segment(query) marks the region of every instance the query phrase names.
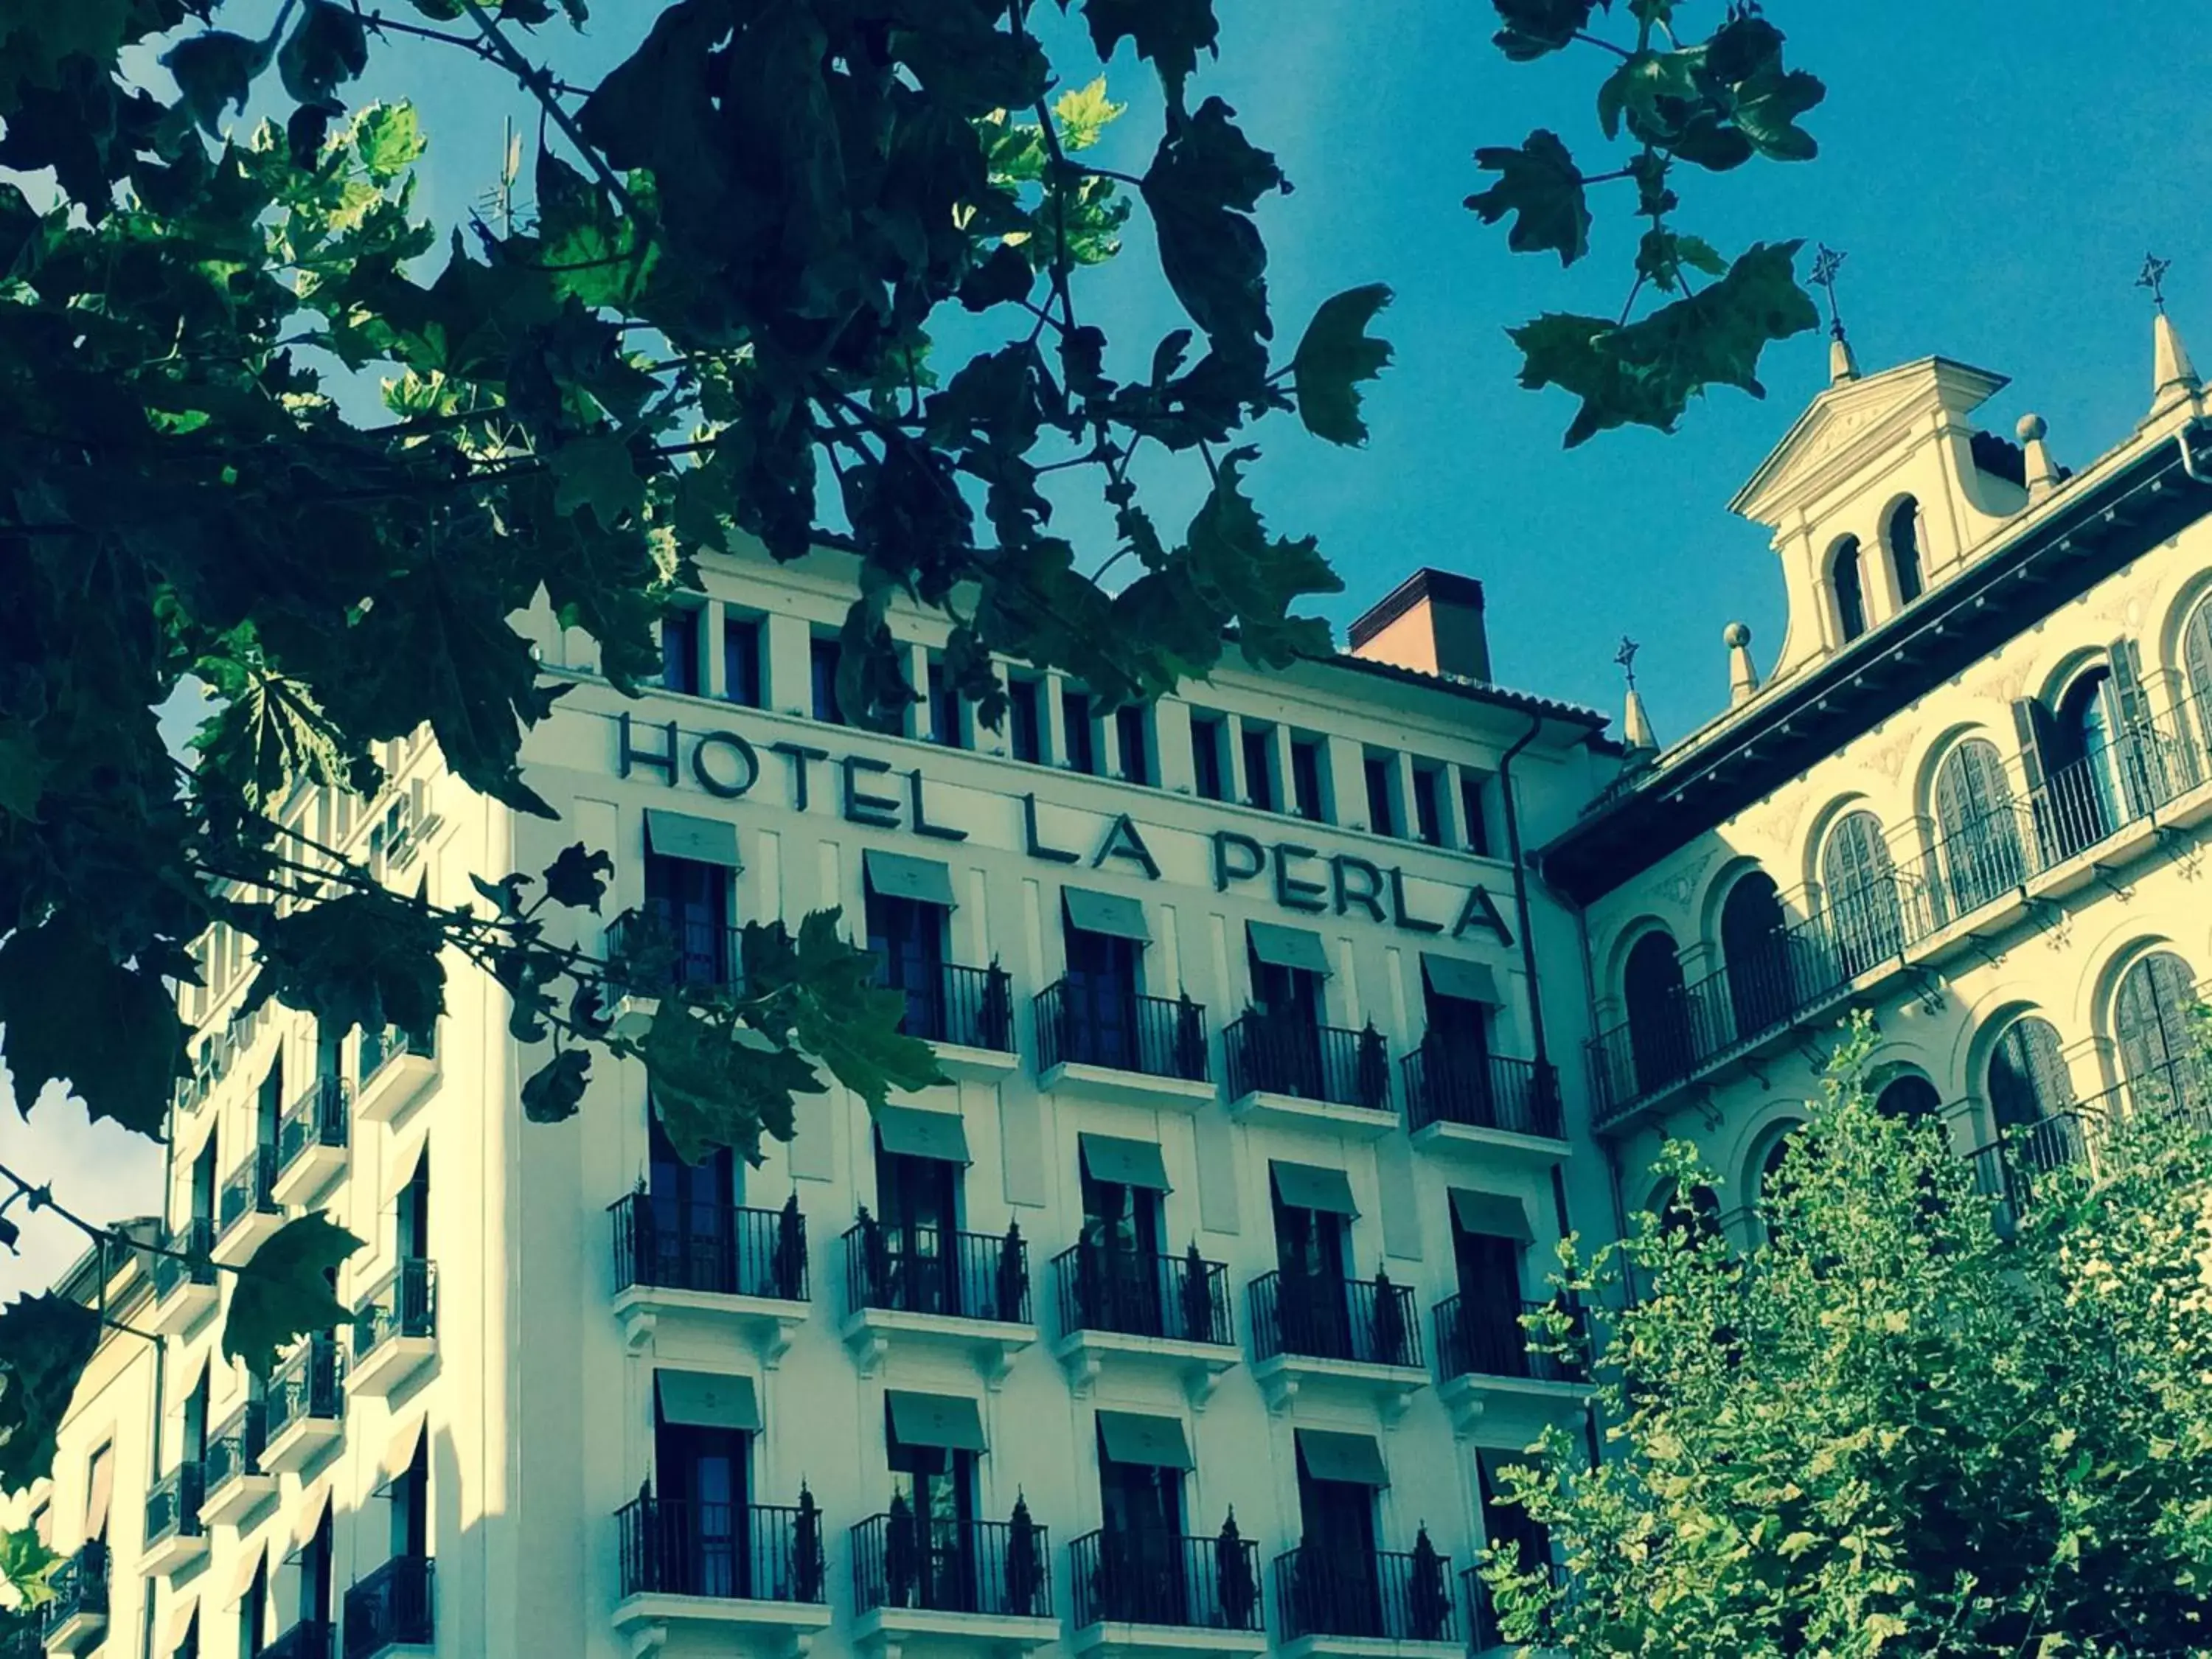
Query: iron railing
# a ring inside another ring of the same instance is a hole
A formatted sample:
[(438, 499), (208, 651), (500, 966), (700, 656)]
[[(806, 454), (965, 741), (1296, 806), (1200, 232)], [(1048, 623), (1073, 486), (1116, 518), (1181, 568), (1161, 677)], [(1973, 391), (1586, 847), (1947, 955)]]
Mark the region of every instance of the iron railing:
[(920, 983), (896, 983), (888, 977), (889, 969), (879, 964), (878, 982), (903, 994), (906, 1006), (902, 1031), (926, 1041), (1006, 1054), (1015, 1053), (1011, 975), (995, 963), (987, 969), (940, 963), (924, 968)]
[(1026, 1243), (1013, 1231), (1004, 1236), (963, 1232), (934, 1227), (887, 1224), (872, 1220), (854, 1225), (844, 1236), (848, 1310), (876, 1309), (1022, 1324), (1032, 1322)]
[(1386, 1041), (1371, 1025), (1360, 1031), (1321, 1025), (1297, 1014), (1251, 1010), (1227, 1027), (1223, 1036), (1230, 1097), (1233, 1099), (1262, 1092), (1382, 1111), (1391, 1111), (1390, 1066)]
[(816, 1507), (695, 1503), (663, 1499), (644, 1492), (617, 1514), (623, 1596), (657, 1594), (818, 1604), (825, 1600), (826, 1579), (822, 1518)]
[(263, 1401), (250, 1401), (211, 1433), (204, 1458), (204, 1492), (211, 1498), (234, 1481), (261, 1472), (259, 1461), (264, 1444), (265, 1409)]
[(1068, 1550), (1076, 1630), (1103, 1623), (1253, 1632), (1262, 1630), (1260, 1565), (1256, 1543), (1234, 1536), (1179, 1536), (1160, 1530), (1109, 1528), (1092, 1532), (1075, 1540)]
[(1433, 1034), (1400, 1061), (1410, 1129), (1417, 1131), (1437, 1121), (1555, 1139), (1564, 1139), (1562, 1105), (1556, 1069), (1546, 1062), (1500, 1057)]
[(605, 933), (605, 967), (607, 980), (620, 989), (640, 995), (659, 996), (684, 985), (733, 986), (742, 970), (741, 930), (690, 916), (680, 921), (661, 910), (628, 911), (611, 922)]
[(1054, 1257), (1052, 1263), (1060, 1328), (1063, 1334), (1085, 1329), (1226, 1346), (1234, 1343), (1226, 1266), (1188, 1255), (1176, 1255), (1080, 1243)]
[(612, 1205), (615, 1288), (618, 1291), (637, 1285), (801, 1302), (810, 1299), (805, 1218), (794, 1204), (779, 1211), (689, 1202), (632, 1192)]
[(106, 1616), (109, 1596), (109, 1553), (104, 1541), (89, 1540), (55, 1569), (46, 1582), (52, 1595), (40, 1610), (42, 1632), (50, 1637), (70, 1620), (83, 1616)]
[(1461, 1293), (1445, 1300), (1433, 1310), (1439, 1372), (1444, 1377), (1473, 1375), (1559, 1382), (1581, 1382), (1587, 1380), (1587, 1325), (1580, 1308), (1563, 1308), (1570, 1322), (1566, 1354), (1553, 1352), (1549, 1342), (1532, 1337), (1521, 1317), (1551, 1311), (1553, 1304), (1497, 1297), (1471, 1297)]
[(210, 1255), (215, 1243), (215, 1224), (210, 1218), (197, 1218), (187, 1222), (182, 1229), (167, 1234), (164, 1242), (167, 1250), (179, 1254), (154, 1256), (151, 1274), (156, 1304), (165, 1301), (187, 1284), (211, 1286), (215, 1282), (216, 1269)]
[(274, 1146), (259, 1146), (224, 1179), (218, 1194), (217, 1238), (227, 1237), (250, 1215), (282, 1213), (272, 1193), (276, 1168), (276, 1151)]
[(336, 1339), (326, 1334), (315, 1334), (299, 1343), (271, 1375), (264, 1403), (264, 1445), (303, 1419), (338, 1420), (343, 1413), (342, 1361)]
[(1004, 1617), (1051, 1617), (1053, 1611), (1047, 1527), (922, 1516), (896, 1510), (871, 1517), (851, 1529), (856, 1611), (863, 1613), (883, 1607)]
[(1340, 1279), (1327, 1275), (1291, 1275), (1277, 1270), (1254, 1280), (1249, 1290), (1255, 1358), (1262, 1360), (1283, 1355), (1407, 1367), (1423, 1365), (1418, 1310), (1412, 1286), (1392, 1284), (1383, 1273), (1373, 1280)]
[(398, 1338), (430, 1338), (435, 1335), (436, 1280), (434, 1264), (422, 1258), (405, 1258), (399, 1264), (394, 1273), (368, 1295), (353, 1320), (352, 1357), (356, 1368), (389, 1342)]
[(1311, 1636), (1402, 1641), (1456, 1642), (1460, 1630), (1449, 1556), (1400, 1552), (1355, 1553), (1315, 1545), (1302, 1545), (1275, 1558), (1274, 1572), (1278, 1613), (1285, 1643)]
[(430, 1557), (414, 1555), (397, 1555), (348, 1589), (343, 1599), (344, 1659), (368, 1659), (391, 1645), (432, 1645), (434, 1641), (434, 1562)]
[(2105, 1158), (2118, 1126), (2131, 1118), (2179, 1115), (2202, 1128), (2212, 1130), (2212, 1067), (2198, 1056), (2186, 1055), (2081, 1102), (2069, 1103), (2031, 1123), (2004, 1127), (1996, 1139), (1968, 1154), (1978, 1190), (2017, 1212), (2027, 1202), (2035, 1179), (2060, 1167)]
[(410, 1033), (395, 1025), (362, 1027), (357, 1069), (361, 1087), (365, 1089), (389, 1064), (411, 1054), (428, 1060), (435, 1058), (434, 1028), (423, 1033)]
[(337, 1626), (327, 1619), (301, 1620), (258, 1650), (258, 1659), (331, 1659), (336, 1646)]
[(343, 1149), (348, 1145), (348, 1109), (352, 1090), (342, 1077), (320, 1077), (286, 1109), (278, 1127), (276, 1168), (279, 1175), (288, 1170), (313, 1147)]
[(1038, 994), (1033, 1002), (1041, 1072), (1061, 1064), (1083, 1064), (1158, 1077), (1203, 1082), (1210, 1078), (1209, 1048), (1203, 1006), (1192, 1001), (1142, 995), (1124, 986), (1099, 979), (1070, 975)]
[(205, 1498), (202, 1465), (197, 1460), (187, 1462), (155, 1483), (149, 1492), (143, 1538), (144, 1546), (150, 1548), (173, 1537), (192, 1538), (204, 1535), (199, 1512)]

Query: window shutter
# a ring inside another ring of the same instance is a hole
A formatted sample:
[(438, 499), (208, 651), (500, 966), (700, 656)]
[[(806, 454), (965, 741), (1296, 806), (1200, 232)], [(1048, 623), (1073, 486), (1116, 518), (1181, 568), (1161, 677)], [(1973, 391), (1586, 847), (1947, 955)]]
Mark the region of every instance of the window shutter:
[(2013, 706), (2016, 733), (2021, 749), (2027, 786), (2032, 793), (2042, 789), (2047, 775), (2043, 757), (2049, 737), (2049, 713), (2036, 699), (2026, 698), (2015, 701)]
[(2116, 1001), (2114, 1025), (2124, 1073), (2130, 1084), (2159, 1081), (2171, 1063), (2187, 1051), (2186, 1015), (2194, 996), (2190, 969), (2169, 951), (2151, 953), (2133, 965), (2123, 978)]
[(2212, 704), (2212, 598), (2201, 602), (2191, 615), (2185, 629), (2183, 647), (2184, 663), (2193, 699), (2202, 707)]

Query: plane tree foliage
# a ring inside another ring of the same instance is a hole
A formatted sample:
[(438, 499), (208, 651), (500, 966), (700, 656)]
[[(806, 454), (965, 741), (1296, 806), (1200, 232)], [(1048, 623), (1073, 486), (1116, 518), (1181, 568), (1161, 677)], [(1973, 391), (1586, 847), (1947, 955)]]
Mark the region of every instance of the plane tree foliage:
[[(1861, 1085), (1872, 1030), (1863, 1025), (1840, 1048), (1827, 1085), (1756, 1200), (1747, 1249), (1685, 1197), (1638, 1217), (1626, 1242), (1589, 1255), (1566, 1249), (1562, 1281), (1598, 1316), (1603, 1462), (1557, 1431), (1508, 1474), (1510, 1498), (1547, 1529), (1573, 1588), (1563, 1590), (1523, 1553), (1486, 1567), (1507, 1638), (1578, 1656), (1946, 1656), (2003, 1658), (2212, 1653), (2212, 1140), (2184, 1114), (2141, 1111), (2128, 1123), (2085, 1120), (2078, 1140), (2096, 1157), (2008, 1182), (1953, 1152), (1943, 1125), (1884, 1115)], [(1672, 1145), (1655, 1176), (1672, 1195), (1721, 1185), (1687, 1144)], [(1564, 1316), (1544, 1316), (1548, 1340), (1565, 1337)]]

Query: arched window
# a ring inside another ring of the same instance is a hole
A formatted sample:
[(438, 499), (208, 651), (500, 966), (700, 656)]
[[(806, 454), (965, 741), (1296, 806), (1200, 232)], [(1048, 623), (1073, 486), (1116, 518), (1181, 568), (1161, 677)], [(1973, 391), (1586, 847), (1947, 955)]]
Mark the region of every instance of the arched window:
[(2185, 1085), (2185, 1064), (2193, 1054), (2187, 1019), (2195, 1001), (2194, 976), (2185, 960), (2169, 951), (2150, 952), (2131, 966), (2121, 980), (2115, 1004), (2113, 1026), (2123, 1074), (2141, 1104), (2145, 1088), (2163, 1089), (2178, 1097)]
[(1896, 1077), (1883, 1087), (1875, 1100), (1877, 1111), (1884, 1115), (1912, 1122), (1940, 1112), (1941, 1098), (1933, 1085), (1923, 1076), (1908, 1073)]
[(1663, 930), (1655, 930), (1641, 938), (1629, 952), (1624, 975), (1624, 997), (1638, 1092), (1649, 1092), (1686, 1074), (1690, 1061), (1684, 979), (1674, 942)]
[(1918, 598), (1924, 588), (1917, 535), (1918, 508), (1915, 501), (1909, 496), (1899, 503), (1889, 516), (1887, 526), (1887, 540), (1900, 604), (1909, 604)]
[(2184, 630), (2182, 656), (2191, 696), (2198, 705), (2200, 731), (2208, 730), (2207, 721), (2212, 720), (2212, 595), (2198, 603), (2191, 615)]
[(1846, 644), (1866, 632), (1867, 622), (1863, 595), (1860, 544), (1856, 538), (1847, 537), (1838, 544), (1830, 561), (1840, 636)]
[(2070, 1075), (2062, 1053), (2059, 1035), (2048, 1021), (2032, 1014), (2016, 1018), (2003, 1032), (1991, 1051), (1988, 1065), (1987, 1096), (1999, 1129), (2026, 1128), (2063, 1109), (2075, 1100)]
[(1693, 1230), (1699, 1235), (1711, 1236), (1721, 1231), (1721, 1216), (1718, 1198), (1711, 1188), (1701, 1183), (1692, 1188), (1686, 1207), (1678, 1202), (1679, 1188), (1670, 1184), (1656, 1195), (1651, 1205), (1663, 1235), (1687, 1234)]
[(1720, 919), (1721, 944), (1737, 1040), (1743, 1040), (1787, 1018), (1796, 1005), (1790, 981), (1785, 921), (1774, 881), (1765, 872), (1753, 870), (1737, 878), (1728, 892)]
[(2081, 674), (2066, 688), (2051, 714), (2045, 757), (2047, 830), (2057, 858), (2069, 857), (2103, 839), (2116, 825), (2111, 767), (2112, 723), (2108, 702), (2111, 678), (2109, 668), (2101, 665)]
[(1775, 1178), (1789, 1154), (1790, 1146), (1798, 1125), (1792, 1124), (1777, 1137), (1762, 1158), (1753, 1182), (1752, 1199), (1760, 1225), (1764, 1228), (1768, 1242), (1771, 1243), (1777, 1235), (1775, 1218), (1767, 1207), (1775, 1196)]
[(1823, 895), (1843, 976), (1850, 978), (1902, 951), (1903, 924), (1893, 865), (1875, 814), (1862, 810), (1844, 814), (1831, 830), (1820, 860)]
[(1967, 738), (1956, 744), (1944, 758), (1936, 775), (1936, 803), (1942, 870), (1951, 916), (1961, 915), (2022, 884), (2027, 872), (2021, 832), (2009, 787), (1996, 746), (1984, 738)]

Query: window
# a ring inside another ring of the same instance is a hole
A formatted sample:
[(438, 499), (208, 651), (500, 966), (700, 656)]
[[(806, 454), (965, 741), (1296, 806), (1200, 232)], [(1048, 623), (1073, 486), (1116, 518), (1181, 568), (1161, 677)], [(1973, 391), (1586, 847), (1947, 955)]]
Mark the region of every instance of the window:
[(646, 913), (659, 938), (653, 942), (673, 956), (665, 967), (679, 984), (716, 984), (730, 982), (734, 967), (729, 920), (730, 878), (728, 870), (721, 865), (647, 852), (644, 866)]
[(1278, 797), (1275, 785), (1273, 728), (1246, 723), (1241, 728), (1240, 741), (1245, 778), (1247, 804), (1258, 810), (1274, 811)]
[(1923, 580), (1917, 538), (1918, 509), (1916, 501), (1909, 496), (1899, 503), (1889, 516), (1887, 538), (1900, 604), (1911, 604), (1923, 592)]
[(1395, 756), (1368, 754), (1363, 762), (1370, 830), (1379, 836), (1395, 836), (1400, 833), (1395, 804)]
[(941, 905), (879, 892), (871, 880), (865, 894), (865, 913), (869, 949), (878, 958), (878, 982), (902, 991), (908, 1006), (902, 1029), (908, 1035), (933, 1041), (946, 1041), (945, 950), (948, 911)]
[(700, 661), (699, 643), (701, 611), (682, 608), (665, 614), (660, 623), (663, 686), (669, 690), (689, 694), (698, 693)]
[(729, 1420), (745, 1413), (729, 1410), (727, 1380), (697, 1373), (662, 1370), (655, 1374), (655, 1494), (665, 1559), (659, 1564), (672, 1582), (663, 1588), (691, 1595), (730, 1597), (749, 1594), (755, 1552), (749, 1544), (750, 1432)]
[(1624, 972), (1624, 999), (1636, 1091), (1645, 1093), (1678, 1079), (1687, 1073), (1692, 1060), (1683, 975), (1674, 941), (1663, 929), (1656, 929), (1639, 939), (1629, 952)]
[(1150, 760), (1150, 736), (1146, 709), (1141, 705), (1128, 705), (1116, 710), (1115, 719), (1123, 780), (1132, 784), (1148, 787), (1153, 780)]
[(1820, 869), (1825, 903), (1842, 971), (1851, 977), (1900, 952), (1904, 944), (1903, 920), (1894, 866), (1877, 817), (1863, 809), (1846, 813), (1832, 826), (1821, 855)]
[(975, 1453), (970, 1449), (907, 1442), (899, 1436), (894, 1401), (886, 1397), (887, 1449), (894, 1503), (913, 1518), (915, 1548), (912, 1585), (896, 1587), (895, 1594), (924, 1607), (963, 1611), (977, 1604), (975, 1575), (981, 1565), (970, 1534), (975, 1511)]
[(1199, 798), (1220, 802), (1227, 798), (1221, 745), (1224, 735), (1224, 722), (1219, 717), (1193, 715), (1191, 725), (1194, 782)]
[(1009, 740), (1012, 759), (1038, 764), (1043, 760), (1042, 728), (1037, 681), (1010, 678), (1007, 682)]
[(265, 1557), (259, 1557), (250, 1585), (240, 1607), (240, 1652), (249, 1659), (261, 1652), (266, 1642), (266, 1605), (268, 1598), (267, 1563)]
[(927, 665), (927, 680), (932, 741), (945, 747), (966, 748), (961, 697), (941, 662), (933, 659)]
[(2075, 1100), (2070, 1073), (2063, 1057), (2058, 1032), (2046, 1019), (2026, 1014), (2009, 1024), (1991, 1050), (1987, 1073), (1987, 1091), (1990, 1106), (1999, 1129), (2029, 1127), (2063, 1109)]
[(404, 1469), (392, 1480), (386, 1492), (390, 1502), (390, 1553), (393, 1558), (421, 1559), (428, 1556), (428, 1434), (418, 1433), (410, 1461)]
[(1736, 1041), (1745, 1040), (1786, 1018), (1795, 1010), (1796, 996), (1790, 973), (1784, 918), (1774, 880), (1762, 871), (1752, 871), (1739, 878), (1730, 888), (1723, 908), (1720, 927), (1722, 951)]
[[(1186, 1583), (1188, 1570), (1182, 1551), (1184, 1449), (1147, 1449), (1142, 1461), (1116, 1457), (1110, 1431), (1132, 1420), (1128, 1414), (1100, 1411), (1097, 1425), (1102, 1527), (1098, 1598), (1105, 1618), (1156, 1626), (1181, 1626), (1190, 1621), (1193, 1594), (1208, 1599), (1212, 1585)], [(1180, 1424), (1151, 1419), (1158, 1427), (1180, 1437)], [(1212, 1577), (1212, 1562), (1202, 1559), (1200, 1571)]]
[(1936, 811), (1941, 869), (1952, 915), (1962, 915), (2021, 885), (2027, 873), (2020, 830), (1999, 750), (1986, 738), (1967, 738), (1954, 746), (1938, 768), (1936, 787)]
[(1326, 822), (1325, 793), (1322, 783), (1322, 744), (1318, 738), (1294, 738), (1290, 744), (1293, 807), (1297, 816), (1312, 822)]
[(262, 1082), (257, 1094), (255, 1123), (255, 1146), (261, 1149), (274, 1149), (279, 1141), (284, 1091), (283, 1058), (281, 1050)]
[(1443, 847), (1445, 840), (1441, 803), (1442, 778), (1439, 769), (1432, 766), (1415, 765), (1412, 775), (1415, 832), (1419, 839), (1432, 846)]
[(2188, 681), (2188, 694), (2198, 706), (2198, 719), (2201, 730), (2212, 709), (2212, 597), (2197, 604), (2185, 627), (2182, 646), (2183, 660)]
[(430, 1186), (430, 1160), (427, 1149), (421, 1153), (407, 1183), (399, 1190), (395, 1203), (395, 1252), (402, 1263), (427, 1261), (430, 1255), (429, 1222)]
[(714, 1149), (698, 1164), (684, 1164), (669, 1140), (657, 1109), (648, 1105), (648, 1183), (646, 1211), (650, 1221), (635, 1243), (642, 1267), (655, 1274), (650, 1282), (698, 1291), (757, 1293), (759, 1286), (740, 1284), (738, 1261), (738, 1241), (733, 1235), (738, 1191), (734, 1156), (728, 1147)]
[(87, 1494), (83, 1534), (86, 1540), (105, 1542), (112, 1494), (113, 1474), (112, 1442), (102, 1443), (92, 1455), (87, 1470)]
[(1062, 693), (1062, 711), (1067, 764), (1072, 770), (1095, 775), (1099, 772), (1097, 735), (1089, 693), (1068, 687)]
[(330, 1510), (325, 1506), (313, 1534), (301, 1547), (297, 1557), (299, 1599), (296, 1619), (302, 1624), (326, 1624), (331, 1617), (333, 1567), (332, 1522)]
[(1875, 1101), (1879, 1113), (1908, 1121), (1915, 1121), (1935, 1117), (1941, 1110), (1941, 1097), (1930, 1080), (1916, 1073), (1905, 1073), (1895, 1078), (1883, 1087)]
[(1845, 538), (1838, 544), (1830, 560), (1839, 632), (1844, 643), (1852, 641), (1866, 632), (1867, 622), (1863, 597), (1860, 545), (1856, 538)]
[(922, 1314), (957, 1314), (965, 1304), (957, 1231), (961, 1164), (919, 1152), (893, 1151), (884, 1145), (884, 1131), (879, 1121), (876, 1148), (876, 1186), (884, 1242), (880, 1267), (868, 1269), (885, 1281), (870, 1287), (878, 1304)]
[(2111, 833), (2118, 821), (2110, 766), (2112, 730), (2110, 705), (2112, 678), (2109, 666), (2101, 665), (2079, 675), (2067, 688), (2044, 726), (2041, 759), (2046, 773), (2043, 819), (2047, 820), (2054, 857), (2064, 858), (2086, 849)]
[(723, 640), (724, 672), (724, 696), (729, 702), (757, 708), (763, 706), (763, 675), (762, 671), (763, 623), (757, 618), (725, 615)]
[(1383, 1637), (1386, 1629), (1377, 1567), (1375, 1486), (1366, 1480), (1338, 1478), (1346, 1472), (1324, 1464), (1317, 1468), (1310, 1455), (1316, 1437), (1311, 1430), (1297, 1433), (1297, 1472), (1301, 1530), (1297, 1570), (1293, 1581), (1293, 1628), (1321, 1629), (1371, 1638)]
[(1462, 769), (1460, 775), (1463, 831), (1467, 838), (1468, 850), (1483, 856), (1490, 856), (1492, 852), (1487, 812), (1489, 780), (1485, 774)]
[(2193, 1093), (2193, 1079), (2185, 1074), (2184, 1063), (2194, 1052), (2187, 1024), (2195, 1000), (2194, 975), (2184, 959), (2171, 951), (2157, 950), (2136, 962), (2122, 978), (2115, 1004), (2114, 1030), (2124, 1077), (2138, 1094), (2148, 1088), (2172, 1097), (2165, 1101), (2137, 1103), (2181, 1104), (2183, 1096)]
[(813, 718), (822, 722), (841, 726), (846, 723), (836, 691), (842, 658), (842, 646), (836, 639), (817, 636), (811, 640), (810, 660)]

